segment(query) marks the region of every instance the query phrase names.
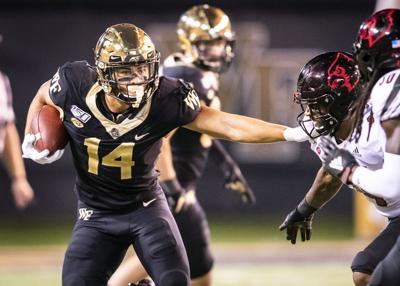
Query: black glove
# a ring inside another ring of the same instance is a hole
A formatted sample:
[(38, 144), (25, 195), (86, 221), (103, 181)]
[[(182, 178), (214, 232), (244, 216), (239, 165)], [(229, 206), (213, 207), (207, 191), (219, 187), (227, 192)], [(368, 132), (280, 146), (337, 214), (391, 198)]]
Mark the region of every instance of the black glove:
[(169, 180), (161, 181), (160, 184), (165, 194), (170, 208), (172, 213), (177, 214), (178, 214), (185, 208), (185, 204), (186, 198), (185, 200), (186, 191), (182, 188), (180, 184), (176, 178), (174, 178)]
[(295, 245), (298, 231), (300, 228), (301, 238), (302, 241), (310, 240), (311, 238), (312, 222), (314, 213), (317, 209), (311, 206), (307, 203), (305, 198), (295, 209), (288, 214), (285, 220), (279, 227), (280, 231), (286, 229), (286, 235), (287, 233), (286, 239), (292, 241), (290, 242)]
[(254, 205), (256, 201), (255, 195), (242, 174), (238, 166), (234, 165), (226, 173), (226, 179), (224, 185), (224, 187), (228, 190), (236, 192), (241, 196), (241, 200), (245, 203), (247, 204)]
[(228, 190), (234, 191), (239, 193), (243, 202), (253, 205), (256, 201), (255, 196), (241, 172), (239, 168), (220, 141), (214, 139), (212, 146), (210, 150), (210, 157), (222, 171), (224, 175), (225, 180), (224, 187)]
[(322, 157), (324, 168), (328, 171), (333, 175), (337, 176), (342, 182), (346, 184), (351, 183), (348, 179), (352, 172), (355, 167), (359, 165), (353, 155), (348, 151), (343, 149), (339, 149), (331, 140), (321, 136), (321, 141), (322, 143), (321, 148), (323, 152)]

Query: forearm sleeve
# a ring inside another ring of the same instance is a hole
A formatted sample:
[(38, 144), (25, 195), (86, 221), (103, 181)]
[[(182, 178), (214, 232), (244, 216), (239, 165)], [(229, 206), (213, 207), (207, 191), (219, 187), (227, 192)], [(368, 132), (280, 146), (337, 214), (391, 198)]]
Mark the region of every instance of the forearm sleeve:
[(236, 164), (233, 159), (219, 140), (214, 139), (210, 150), (210, 154), (209, 155), (211, 160), (221, 169), (225, 176), (229, 175), (229, 170), (230, 170), (236, 166)]
[(399, 173), (400, 167), (400, 155), (384, 152), (384, 163), (382, 168), (374, 171), (363, 167), (358, 167), (354, 172), (351, 179), (353, 184), (361, 188), (368, 193), (376, 196), (391, 199), (396, 198), (400, 196), (400, 177)]

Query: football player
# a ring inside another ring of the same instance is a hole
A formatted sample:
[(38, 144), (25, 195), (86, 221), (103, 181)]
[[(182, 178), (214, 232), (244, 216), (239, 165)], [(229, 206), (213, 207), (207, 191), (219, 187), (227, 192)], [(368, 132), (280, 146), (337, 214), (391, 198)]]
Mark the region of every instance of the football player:
[[(300, 229), (303, 240), (310, 238), (311, 224), (313, 213), (332, 197), (343, 183), (365, 194), (376, 207), (379, 213), (387, 217), (389, 222), (386, 228), (362, 251), (357, 254), (352, 263), (353, 281), (356, 286), (367, 285), (371, 274), (379, 263), (389, 252), (400, 233), (400, 179), (397, 173), (400, 167), (400, 98), (398, 94), (400, 87), (400, 72), (398, 59), (400, 55), (399, 32), (400, 11), (392, 9), (377, 12), (363, 22), (360, 28), (357, 39), (354, 45), (354, 54), (361, 76), (361, 81), (366, 85), (360, 94), (354, 109), (355, 126), (353, 137), (339, 145), (337, 134), (330, 139), (322, 138), (320, 144), (315, 145), (324, 162), (325, 170), (321, 169), (320, 174), (328, 174), (332, 179), (333, 183), (326, 179), (326, 175), (315, 181), (305, 198), (295, 210), (290, 213), (282, 225), (281, 229), (287, 228), (288, 238), (294, 243), (296, 239), (296, 232)], [(313, 121), (318, 125), (318, 118)], [(380, 285), (393, 285), (384, 283)]]
[[(220, 167), (225, 177), (225, 186), (229, 189), (239, 193), (245, 203), (254, 203), (254, 196), (239, 168), (220, 142), (212, 139), (207, 134), (201, 134), (185, 128), (179, 128), (172, 136), (164, 140), (161, 154), (157, 166), (161, 173), (161, 183), (180, 231), (188, 255), (192, 285), (197, 286), (206, 286), (211, 285), (212, 269), (214, 261), (209, 244), (209, 228), (205, 213), (196, 199), (195, 191), (201, 177), (209, 155)], [(196, 5), (182, 14), (177, 26), (177, 32), (181, 51), (168, 56), (163, 65), (163, 75), (176, 78), (180, 78), (192, 84), (199, 98), (202, 105), (220, 109), (220, 103), (218, 95), (220, 74), (227, 70), (234, 56), (233, 49), (235, 37), (229, 18), (221, 9), (207, 5)], [(145, 273), (138, 260), (137, 256), (133, 256), (121, 265), (113, 275), (108, 283), (109, 286), (124, 286), (131, 282), (138, 281)]]
[(0, 72), (0, 157), (4, 164), (12, 181), (12, 192), (15, 204), (18, 209), (22, 209), (28, 206), (34, 198), (34, 193), (27, 179), (24, 163), (21, 156), (20, 139), (14, 121), (15, 116), (12, 106), (12, 93), (10, 83), (8, 78), (5, 73)]
[(77, 219), (64, 260), (62, 279), (63, 286), (104, 285), (121, 262), (128, 247), (132, 245), (146, 270), (157, 285), (170, 286), (185, 286), (190, 284), (189, 266), (185, 249), (178, 229), (158, 181), (158, 173), (154, 167), (160, 150), (163, 137), (180, 126), (219, 138), (250, 143), (269, 143), (287, 140), (305, 141), (304, 132), (251, 118), (222, 112), (205, 106), (200, 107), (200, 101), (194, 89), (184, 81), (157, 75), (160, 56), (149, 36), (142, 29), (127, 23), (110, 26), (100, 37), (95, 48), (95, 68), (84, 61), (68, 62), (60, 67), (52, 79), (44, 83), (39, 89), (29, 108), (23, 146), (23, 155), (41, 163), (52, 162), (62, 155), (58, 153), (51, 155), (46, 150), (39, 153), (33, 146), (40, 134), (31, 134), (30, 123), (34, 115), (46, 104), (56, 106), (61, 112), (68, 135), (74, 163), (77, 173), (76, 190), (78, 197)]

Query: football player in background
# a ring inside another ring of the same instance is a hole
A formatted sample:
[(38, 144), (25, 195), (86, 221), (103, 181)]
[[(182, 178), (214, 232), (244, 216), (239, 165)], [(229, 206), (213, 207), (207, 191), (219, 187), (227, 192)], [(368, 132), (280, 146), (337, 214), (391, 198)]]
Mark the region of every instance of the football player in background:
[(30, 122), (35, 114), (46, 104), (56, 106), (61, 112), (68, 135), (77, 177), (75, 188), (78, 196), (78, 216), (64, 260), (62, 279), (63, 286), (104, 286), (123, 258), (128, 247), (132, 245), (146, 270), (157, 285), (170, 286), (186, 286), (190, 284), (190, 274), (187, 256), (179, 231), (158, 181), (158, 173), (154, 167), (161, 148), (162, 138), (180, 126), (219, 138), (248, 143), (270, 143), (280, 141), (304, 141), (306, 137), (304, 131), (243, 116), (226, 113), (204, 106), (200, 107), (200, 101), (194, 89), (184, 81), (157, 75), (160, 56), (149, 36), (141, 29), (131, 24), (117, 24), (108, 28), (100, 37), (95, 48), (95, 68), (84, 61), (68, 62), (60, 67), (52, 79), (44, 83), (39, 89), (29, 108), (23, 146), (24, 156), (40, 163), (52, 162), (60, 157), (61, 153), (49, 154), (49, 149), (39, 153), (33, 146), (40, 134), (31, 134)]
[[(361, 75), (361, 80), (365, 85), (357, 100), (351, 118), (355, 119), (353, 135), (343, 146), (334, 142), (335, 138), (322, 138), (319, 147), (325, 170), (321, 171), (335, 176), (336, 185), (344, 183), (365, 194), (375, 205), (379, 213), (387, 217), (389, 222), (386, 228), (362, 251), (357, 254), (352, 263), (353, 281), (356, 286), (367, 285), (371, 274), (380, 262), (390, 251), (400, 233), (400, 180), (398, 173), (400, 166), (400, 97), (398, 93), (400, 89), (400, 73), (398, 57), (400, 56), (399, 32), (400, 10), (392, 9), (377, 12), (363, 22), (359, 31), (357, 40), (354, 44), (354, 56)], [(336, 193), (336, 188), (323, 187), (329, 181), (321, 180), (319, 184), (314, 184), (304, 199), (296, 209), (290, 213), (282, 225), (281, 229), (287, 228), (288, 238), (295, 242), (297, 232), (300, 228), (302, 240), (310, 238), (312, 214)], [(386, 280), (382, 285), (398, 285), (398, 279), (395, 284)], [(317, 124), (319, 120), (313, 120)]]
[(15, 204), (18, 209), (22, 209), (29, 205), (29, 203), (34, 199), (34, 193), (27, 179), (24, 163), (21, 156), (20, 139), (14, 121), (14, 112), (12, 106), (12, 93), (9, 79), (5, 74), (0, 71), (0, 156), (6, 168), (11, 179), (12, 184), (11, 188)]
[[(207, 219), (204, 211), (196, 199), (195, 191), (203, 173), (209, 154), (211, 158), (221, 169), (225, 178), (225, 187), (230, 190), (238, 192), (245, 203), (253, 204), (255, 200), (254, 196), (239, 168), (220, 142), (206, 135), (184, 128), (179, 128), (173, 135), (164, 140), (161, 154), (157, 166), (161, 174), (160, 180), (181, 234), (188, 255), (192, 286), (206, 286), (211, 285), (212, 269), (214, 261), (210, 247), (209, 229)], [(181, 51), (168, 56), (163, 65), (163, 76), (179, 78), (191, 83), (199, 97), (202, 105), (220, 109), (220, 101), (218, 95), (220, 74), (227, 70), (234, 56), (233, 48), (235, 37), (229, 18), (221, 9), (207, 5), (196, 5), (182, 14), (177, 26), (177, 32)], [(109, 286), (125, 286), (130, 282), (136, 282), (145, 276), (146, 272), (138, 260), (137, 256), (132, 256), (119, 267), (108, 282)]]

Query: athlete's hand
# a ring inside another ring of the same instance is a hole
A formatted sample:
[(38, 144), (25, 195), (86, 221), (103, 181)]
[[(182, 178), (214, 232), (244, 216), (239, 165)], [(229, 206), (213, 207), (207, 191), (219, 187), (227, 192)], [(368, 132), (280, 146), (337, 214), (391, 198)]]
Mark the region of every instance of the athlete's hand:
[(188, 194), (191, 192), (186, 192), (180, 185), (177, 179), (175, 177), (174, 179), (162, 181), (160, 183), (165, 194), (170, 208), (173, 214), (179, 214), (191, 204), (193, 204), (193, 199), (192, 201), (191, 196), (194, 196), (194, 193), (190, 195)]
[(39, 133), (36, 134), (26, 134), (23, 141), (22, 146), (22, 150), (23, 154), (22, 157), (30, 159), (40, 164), (47, 164), (52, 163), (57, 160), (61, 158), (64, 152), (64, 149), (55, 151), (52, 155), (49, 156), (50, 151), (48, 149), (42, 150), (44, 151), (38, 152), (34, 147), (34, 143), (41, 138)]
[(240, 170), (238, 166), (234, 165), (229, 172), (224, 185), (226, 189), (232, 191), (236, 192), (241, 196), (241, 200), (245, 203), (247, 204), (254, 205), (256, 201), (255, 195), (254, 194)]
[(312, 206), (307, 202), (305, 197), (296, 208), (288, 214), (286, 218), (279, 228), (281, 231), (286, 229), (286, 233), (287, 235), (286, 239), (291, 241), (292, 244), (296, 244), (297, 234), (300, 229), (301, 237), (302, 241), (310, 240), (311, 237), (312, 223), (314, 212), (318, 210)]
[(301, 237), (301, 241), (310, 240), (311, 236), (312, 224), (313, 214), (307, 217), (305, 217), (299, 213), (298, 209), (296, 208), (288, 214), (286, 218), (279, 228), (281, 231), (286, 229), (286, 239), (291, 241), (292, 244), (296, 244), (297, 234), (300, 229)]
[(322, 158), (324, 167), (332, 174), (338, 177), (345, 184), (349, 183), (349, 177), (353, 171), (355, 167), (359, 166), (359, 165), (353, 155), (348, 151), (343, 149), (339, 149), (331, 140), (323, 137), (321, 139)]

